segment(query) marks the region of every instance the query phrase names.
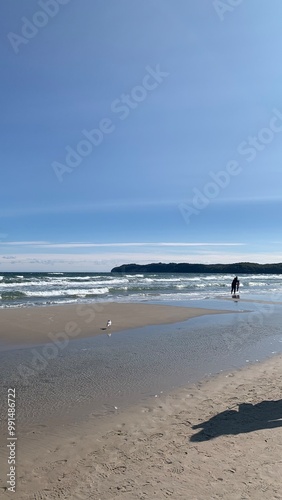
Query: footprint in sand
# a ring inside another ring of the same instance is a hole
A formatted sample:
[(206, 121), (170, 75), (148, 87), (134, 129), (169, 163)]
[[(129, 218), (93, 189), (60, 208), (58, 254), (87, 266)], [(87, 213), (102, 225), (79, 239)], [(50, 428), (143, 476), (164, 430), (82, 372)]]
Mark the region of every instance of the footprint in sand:
[(174, 490), (167, 489), (163, 489), (161, 490), (166, 497), (172, 496), (174, 492)]
[(184, 472), (184, 468), (181, 464), (177, 464), (172, 467), (171, 472), (175, 474), (182, 474)]
[(51, 500), (52, 498), (57, 499), (69, 499), (74, 498), (72, 499), (76, 498), (72, 496), (73, 489), (69, 487), (60, 486), (54, 488), (51, 493), (53, 493), (53, 496), (47, 496), (48, 500)]
[(155, 433), (151, 435), (148, 437), (148, 440), (152, 440), (157, 439), (163, 437), (163, 433)]
[(90, 460), (88, 459), (82, 459), (78, 460), (76, 465), (80, 467), (92, 468), (94, 466), (88, 462), (90, 462)]
[(34, 494), (32, 498), (32, 500), (48, 500), (50, 498), (50, 494), (51, 490), (47, 489), (46, 490), (42, 490), (35, 493)]
[(60, 460), (53, 462), (46, 465), (42, 467), (39, 467), (35, 469), (34, 470), (35, 473), (48, 473), (52, 471), (57, 468), (58, 465), (63, 465), (68, 462), (66, 461), (68, 460)]
[(121, 474), (125, 473), (126, 469), (127, 469), (126, 466), (118, 466), (113, 468), (113, 472), (117, 474)]
[(123, 484), (116, 487), (117, 490), (122, 493), (125, 493), (133, 491), (135, 487), (134, 483), (130, 482), (132, 481), (127, 481), (127, 482)]
[(140, 450), (136, 453), (133, 452), (131, 455), (131, 459), (132, 459), (138, 462), (145, 461), (151, 458), (151, 454), (145, 450)]

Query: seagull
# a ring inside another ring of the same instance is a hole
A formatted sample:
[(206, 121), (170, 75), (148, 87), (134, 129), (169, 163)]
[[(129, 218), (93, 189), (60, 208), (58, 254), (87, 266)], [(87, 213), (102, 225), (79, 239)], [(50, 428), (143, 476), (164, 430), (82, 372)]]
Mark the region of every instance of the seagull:
[(108, 320), (107, 323), (107, 328), (111, 327), (112, 323), (111, 320)]

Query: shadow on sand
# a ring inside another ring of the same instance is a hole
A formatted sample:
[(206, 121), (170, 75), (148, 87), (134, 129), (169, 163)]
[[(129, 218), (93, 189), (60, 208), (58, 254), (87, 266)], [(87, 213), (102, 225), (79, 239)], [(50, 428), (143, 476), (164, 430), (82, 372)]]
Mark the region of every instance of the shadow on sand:
[(243, 403), (238, 405), (238, 411), (234, 410), (227, 410), (218, 414), (206, 421), (191, 427), (194, 429), (201, 429), (198, 433), (191, 436), (190, 441), (195, 442), (207, 441), (223, 435), (236, 435), (242, 433), (247, 433), (264, 429), (270, 429), (278, 427), (282, 427), (282, 400), (263, 401), (257, 404)]

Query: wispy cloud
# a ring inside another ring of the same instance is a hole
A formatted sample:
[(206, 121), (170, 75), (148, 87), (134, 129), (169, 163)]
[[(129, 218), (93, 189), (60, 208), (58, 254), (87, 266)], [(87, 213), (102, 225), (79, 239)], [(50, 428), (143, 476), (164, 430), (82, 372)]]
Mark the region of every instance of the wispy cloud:
[(16, 246), (27, 246), (25, 245), (32, 246), (45, 245), (49, 245), (49, 242), (43, 241), (6, 241), (7, 242), (2, 242), (1, 245), (11, 246), (15, 245)]
[(53, 248), (99, 248), (103, 247), (107, 248), (128, 247), (214, 247), (218, 247), (227, 246), (225, 247), (241, 246), (245, 245), (244, 243), (214, 242), (127, 242), (105, 243), (88, 243), (80, 242), (58, 243), (54, 243), (42, 241), (11, 241), (2, 243), (2, 245), (11, 246), (26, 246), (52, 249)]
[[(173, 198), (169, 199), (159, 199), (155, 200), (145, 199), (126, 200), (100, 201), (96, 203), (65, 204), (38, 206), (15, 208), (9, 208), (0, 210), (0, 217), (20, 217), (32, 215), (55, 214), (89, 213), (98, 212), (121, 211), (133, 209), (139, 209), (162, 208), (169, 207), (175, 209), (179, 204), (179, 198)], [(282, 196), (272, 195), (256, 196), (248, 197), (241, 195), (236, 195), (238, 196), (223, 197), (213, 200), (213, 203), (219, 205), (249, 203), (272, 202), (282, 202)], [(188, 202), (193, 202), (193, 197), (189, 197), (184, 200)]]
[(152, 200), (141, 199), (137, 200), (124, 200), (102, 201), (95, 203), (66, 204), (38, 206), (15, 208), (9, 208), (0, 210), (0, 217), (19, 217), (33, 215), (41, 215), (82, 213), (103, 212), (133, 209), (134, 208), (139, 208), (143, 209), (157, 207), (173, 207), (177, 206), (179, 200)]

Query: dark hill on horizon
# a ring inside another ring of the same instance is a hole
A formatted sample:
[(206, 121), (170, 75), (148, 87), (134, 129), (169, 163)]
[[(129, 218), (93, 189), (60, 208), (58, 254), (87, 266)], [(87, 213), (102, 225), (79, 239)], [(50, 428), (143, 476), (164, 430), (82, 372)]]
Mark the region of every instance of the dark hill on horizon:
[(167, 264), (159, 262), (160, 263), (154, 263), (142, 265), (133, 263), (129, 264), (125, 264), (115, 267), (111, 271), (111, 273), (126, 273), (130, 274), (149, 273), (203, 273), (242, 274), (282, 274), (282, 263), (266, 264), (262, 264), (247, 262), (242, 262), (230, 264), (200, 264), (178, 263), (171, 263)]

